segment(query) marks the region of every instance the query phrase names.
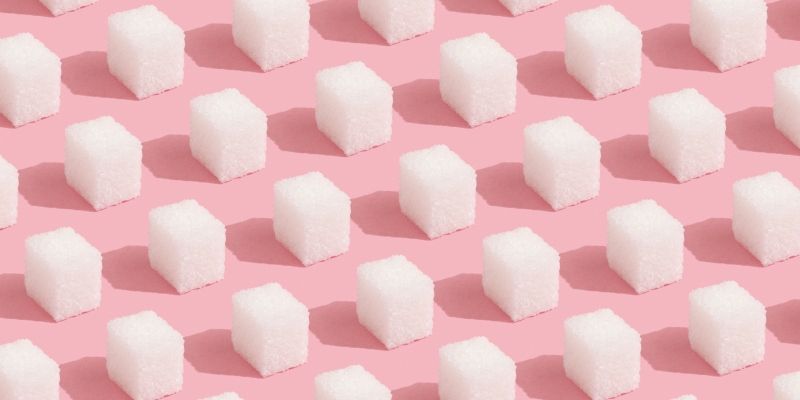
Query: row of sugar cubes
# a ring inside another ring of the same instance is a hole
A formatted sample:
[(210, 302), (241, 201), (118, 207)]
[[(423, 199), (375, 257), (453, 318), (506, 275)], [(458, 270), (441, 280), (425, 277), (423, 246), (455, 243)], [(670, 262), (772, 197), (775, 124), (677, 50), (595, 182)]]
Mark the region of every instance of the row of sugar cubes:
[[(564, 323), (564, 343), (563, 366), (566, 375), (592, 399), (609, 399), (636, 389), (640, 383), (641, 339), (640, 334), (610, 309), (599, 310), (570, 317)], [(733, 280), (693, 290), (688, 297), (690, 303), (688, 337), (692, 349), (722, 375), (760, 362), (764, 359), (766, 314), (764, 306)], [(277, 283), (239, 291), (233, 296), (232, 339), (234, 349), (264, 377), (301, 365), (307, 360), (309, 313), (307, 307)], [(182, 335), (151, 310), (111, 320), (107, 327), (106, 367), (110, 378), (134, 399), (152, 400), (180, 391), (183, 385), (184, 340)], [(439, 396), (443, 399), (511, 400), (515, 398), (516, 368), (514, 361), (483, 336), (442, 346), (439, 352)], [(432, 315), (416, 315), (414, 311), (398, 314), (384, 307), (387, 293), (400, 296), (407, 303), (432, 301), (432, 282), (404, 259), (396, 257), (362, 265), (359, 271), (359, 299), (370, 295), (364, 312), (359, 302), (359, 318), (376, 318), (375, 328), (404, 341), (410, 332), (398, 323), (421, 327), (427, 324)], [(17, 398), (21, 392), (40, 400), (58, 399), (59, 366), (28, 340), (20, 340), (0, 346), (0, 397)], [(391, 399), (390, 391), (360, 365), (319, 374), (314, 382), (317, 400)], [(776, 377), (774, 385), (776, 399), (797, 399), (800, 372)], [(410, 296), (401, 286), (412, 282), (426, 287), (426, 291)], [(239, 398), (231, 392), (219, 398)], [(376, 284), (389, 290), (378, 294)]]

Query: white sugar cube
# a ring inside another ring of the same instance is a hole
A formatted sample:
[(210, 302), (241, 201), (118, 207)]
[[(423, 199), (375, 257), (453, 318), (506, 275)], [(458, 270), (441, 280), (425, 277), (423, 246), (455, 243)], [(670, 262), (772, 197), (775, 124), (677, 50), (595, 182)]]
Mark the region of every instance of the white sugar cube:
[(352, 62), (343, 65), (322, 70), (316, 74), (316, 102), (315, 117), (318, 128), (348, 156), (388, 142), (392, 134), (393, 88), (362, 62)]
[(107, 60), (110, 72), (126, 86), (137, 98), (142, 99), (165, 91), (180, 86), (184, 77), (184, 58), (185, 38), (184, 31), (153, 5), (146, 5), (137, 8), (112, 14), (108, 19), (108, 45)]
[(191, 121), (190, 148), (193, 156), (215, 175), (221, 183), (264, 169), (266, 159), (267, 115), (236, 89), (232, 88), (197, 97), (191, 100)]
[(475, 220), (476, 189), (477, 181), (475, 170), (445, 145), (436, 145), (425, 149), (408, 152), (400, 157), (399, 201), (402, 212), (422, 230), (431, 239), (471, 226)]
[(151, 266), (181, 294), (207, 285), (223, 279), (225, 270), (225, 256), (226, 226), (195, 200), (190, 199), (152, 209), (149, 214), (149, 222), (148, 255)]
[(243, 400), (236, 393), (232, 392), (226, 392), (219, 395), (205, 398), (204, 400)]
[(775, 127), (796, 146), (800, 147), (800, 113), (795, 112), (800, 106), (800, 65), (780, 69), (774, 73), (773, 106), (773, 115)]
[(688, 332), (691, 348), (697, 353), (721, 375), (761, 362), (764, 358), (766, 314), (765, 307), (746, 290), (734, 281), (727, 281), (718, 284), (693, 290), (689, 295), (690, 309)]
[(60, 105), (61, 75), (61, 61), (59, 57), (33, 36), (29, 33), (22, 33), (0, 39), (0, 113), (4, 116), (16, 127), (50, 116), (58, 112)]
[(59, 365), (28, 339), (21, 339), (16, 341), (0, 345), (0, 398), (12, 400), (59, 400), (60, 369)]
[(477, 33), (472, 35), (448, 41), (440, 46), (440, 77), (439, 86), (442, 99), (472, 127), (512, 114), (516, 107), (517, 63), (515, 57), (485, 33)]
[(740, 243), (765, 266), (800, 254), (800, 191), (794, 184), (777, 172), (772, 172), (765, 174), (739, 180), (733, 184), (733, 208), (732, 227), (735, 238)]
[(438, 392), (441, 400), (511, 400), (515, 399), (516, 387), (516, 366), (513, 360), (485, 337), (474, 337), (474, 338), (442, 346), (439, 351), (439, 375)]
[(569, 117), (565, 116), (533, 124), (525, 128), (524, 175), (526, 183), (540, 195), (555, 211), (594, 198), (599, 194), (601, 145), (598, 140), (591, 135), (579, 124)]
[(392, 396), (391, 391), (369, 372), (360, 365), (354, 365), (340, 369), (322, 373), (316, 376), (314, 383), (315, 389), (315, 400), (391, 400)]
[(683, 271), (684, 239), (684, 226), (653, 200), (648, 199), (634, 203), (613, 208), (607, 212), (607, 246), (606, 253), (609, 266), (639, 294), (681, 280)]
[(681, 183), (721, 169), (725, 161), (726, 115), (695, 89), (690, 88), (654, 97), (649, 102), (648, 142), (651, 155)]
[(70, 125), (66, 127), (66, 138), (64, 167), (67, 183), (81, 195), (96, 211), (138, 197), (141, 190), (142, 146), (141, 142), (111, 117), (106, 116), (92, 120)]
[(173, 328), (153, 311), (143, 311), (138, 313), (114, 319), (108, 322), (106, 365), (109, 378), (135, 400), (154, 400), (180, 391), (183, 384), (184, 354), (184, 340), (181, 334)]
[(435, 18), (435, 0), (406, 0), (402, 1), (390, 0), (358, 0), (358, 7), (361, 19), (369, 25), (390, 44), (392, 44), (415, 37), (433, 30)]
[(488, 236), (483, 241), (483, 266), (482, 283), (484, 293), (514, 321), (519, 320), (555, 308), (558, 302), (560, 257), (557, 251), (527, 227), (522, 227), (513, 230)]
[(100, 252), (71, 228), (66, 227), (28, 237), (25, 242), (25, 285), (27, 294), (52, 316), (56, 322), (98, 308), (101, 301), (101, 283), (102, 257)]
[(563, 361), (566, 375), (593, 400), (605, 400), (634, 390), (639, 387), (640, 373), (641, 338), (638, 332), (631, 327), (610, 309), (605, 308), (571, 317), (564, 322), (565, 336)]
[(625, 16), (608, 4), (598, 7), (573, 13), (566, 17), (565, 63), (568, 72), (592, 94), (595, 100), (638, 86), (641, 78), (642, 34), (638, 27), (631, 23)]
[(348, 250), (350, 241), (350, 215), (351, 211), (350, 198), (332, 182), (319, 172), (313, 172), (277, 181), (274, 185), (274, 209), (273, 226), (276, 238), (301, 261), (303, 265), (307, 266), (344, 253)]
[(400, 255), (362, 264), (357, 270), (357, 314), (359, 322), (371, 332), (389, 349), (412, 342), (431, 335), (433, 327), (434, 289), (433, 281), (402, 255)]
[(17, 221), (18, 211), (19, 183), (19, 174), (17, 169), (0, 155), (0, 229), (14, 225)]
[(691, 7), (690, 35), (692, 44), (723, 72), (748, 63), (763, 58), (766, 52), (767, 8), (764, 0), (692, 0)]
[(99, 0), (39, 0), (54, 16), (58, 16), (63, 14), (67, 12), (73, 11), (86, 6), (96, 3)]
[(271, 375), (297, 366), (306, 362), (308, 355), (308, 343), (309, 313), (307, 307), (296, 299), (292, 294), (275, 282), (258, 287), (239, 291), (233, 295), (232, 341), (235, 350), (263, 376)]
[(795, 400), (800, 399), (800, 371), (796, 371), (780, 375), (773, 379), (773, 400)]
[(545, 6), (556, 2), (558, 0), (499, 0), (512, 15), (517, 16), (527, 12), (532, 11)]
[(235, 44), (246, 54), (264, 71), (273, 69), (302, 59), (308, 56), (310, 17), (310, 7), (307, 0), (234, 0), (233, 22), (232, 27)]

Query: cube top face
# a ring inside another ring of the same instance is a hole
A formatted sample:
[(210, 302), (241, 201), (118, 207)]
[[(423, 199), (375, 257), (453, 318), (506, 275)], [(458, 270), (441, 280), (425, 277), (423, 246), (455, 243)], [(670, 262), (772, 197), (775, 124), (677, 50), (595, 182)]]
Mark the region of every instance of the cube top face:
[(800, 371), (796, 371), (780, 375), (774, 378), (773, 383), (773, 388), (775, 396), (775, 400), (791, 400), (796, 399), (799, 394), (800, 396)]
[(90, 5), (95, 3), (99, 0), (38, 0), (42, 3), (47, 7), (53, 16), (58, 16), (63, 14), (67, 12), (76, 10), (82, 7)]
[(702, 124), (710, 119), (719, 120), (724, 124), (725, 118), (725, 114), (715, 106), (704, 96), (696, 90), (692, 88), (688, 88), (679, 91), (658, 96), (651, 99), (649, 103), (649, 108), (651, 116), (660, 116), (666, 119), (667, 123), (680, 131), (682, 135), (700, 136), (710, 134), (704, 129), (692, 129), (699, 124)]
[(417, 179), (419, 183), (428, 186), (440, 186), (448, 182), (457, 182), (466, 179), (475, 179), (476, 174), (473, 168), (445, 145), (436, 145), (425, 149), (408, 152), (401, 156), (400, 161), (401, 167), (401, 171), (409, 174)]
[(487, 237), (483, 240), (484, 253), (490, 254), (507, 264), (529, 266), (538, 264), (544, 259), (560, 258), (558, 252), (530, 229), (526, 227), (521, 227), (510, 231), (494, 234)]
[(368, 371), (360, 365), (353, 365), (348, 367), (322, 373), (315, 377), (316, 400), (387, 400), (391, 399), (391, 391), (374, 376)]
[(29, 33), (21, 33), (10, 37), (0, 38), (0, 73), (7, 73), (15, 75), (22, 74), (28, 74), (32, 71), (41, 70), (55, 64), (61, 66), (60, 58), (40, 41)]
[(77, 268), (84, 268), (88, 265), (83, 261), (87, 259), (98, 260), (98, 265), (102, 257), (100, 252), (87, 241), (79, 234), (69, 227), (65, 227), (31, 236), (26, 239), (26, 248), (28, 255), (36, 258), (51, 265), (67, 270)]
[(765, 174), (739, 180), (733, 184), (734, 198), (746, 202), (760, 212), (767, 213), (779, 213), (784, 210), (789, 205), (796, 207), (800, 202), (800, 190), (790, 181), (778, 172), (774, 171)]
[(125, 127), (109, 116), (105, 116), (96, 119), (73, 124), (66, 127), (66, 135), (68, 143), (71, 143), (86, 151), (85, 156), (97, 159), (115, 159), (132, 151), (138, 151), (140, 154), (142, 146), (140, 141), (128, 131)]
[(246, 10), (250, 13), (260, 18), (273, 18), (286, 10), (289, 7), (300, 6), (308, 8), (308, 4), (307, 0), (235, 0), (235, 6)]
[(745, 289), (740, 286), (736, 281), (726, 281), (718, 284), (701, 288), (695, 289), (689, 294), (690, 305), (692, 309), (702, 312), (702, 314), (713, 320), (720, 321), (725, 321), (738, 320), (742, 315), (765, 314), (765, 307)]
[(380, 295), (393, 298), (401, 298), (409, 293), (410, 288), (427, 287), (433, 290), (434, 282), (415, 265), (401, 255), (397, 255), (387, 258), (362, 264), (358, 269), (357, 273), (359, 282), (367, 285), (375, 289)]
[(3, 182), (7, 176), (12, 176), (10, 175), (18, 176), (18, 171), (15, 166), (14, 166), (4, 158), (0, 154), (0, 182)]
[(346, 64), (321, 70), (316, 74), (316, 82), (318, 91), (322, 86), (338, 97), (346, 98), (349, 101), (363, 101), (368, 102), (377, 96), (392, 97), (392, 87), (361, 61), (357, 61)]
[(603, 349), (611, 346), (608, 345), (622, 341), (640, 342), (641, 338), (638, 332), (627, 324), (623, 319), (609, 309), (605, 308), (592, 312), (578, 315), (568, 318), (564, 323), (565, 330), (566, 334), (577, 338), (588, 347), (595, 349)]
[(761, 13), (766, 17), (767, 7), (764, 0), (692, 0), (692, 8), (697, 10), (702, 11), (712, 18), (716, 23), (723, 24), (728, 28), (735, 28), (735, 25), (748, 22)]
[[(272, 319), (274, 315), (308, 315), (308, 310), (306, 306), (298, 300), (288, 291), (280, 285), (276, 283), (272, 283), (249, 289), (242, 290), (234, 294), (232, 298), (234, 309), (240, 309), (256, 320), (264, 321)], [(275, 321), (267, 321), (274, 323)]]
[(192, 237), (198, 231), (221, 230), (225, 230), (225, 225), (210, 213), (207, 209), (202, 206), (194, 199), (189, 199), (183, 201), (155, 208), (150, 211), (149, 216), (149, 221), (151, 225), (157, 225), (165, 227), (177, 236), (185, 236)]
[(631, 240), (638, 241), (647, 241), (653, 237), (662, 237), (665, 230), (673, 231), (677, 230), (684, 231), (683, 225), (663, 208), (653, 200), (647, 199), (638, 202), (613, 208), (607, 212), (607, 216), (609, 229), (618, 229), (626, 233)]
[(219, 395), (214, 396), (206, 398), (202, 400), (242, 400), (238, 395), (237, 393), (233, 392), (226, 392)]
[(554, 119), (533, 124), (525, 128), (525, 138), (527, 146), (534, 146), (552, 159), (585, 159), (585, 152), (578, 150), (590, 148), (597, 152), (599, 162), (600, 142), (581, 125), (568, 116), (563, 116)]
[(314, 171), (306, 174), (280, 180), (275, 182), (274, 187), (275, 196), (282, 198), (287, 204), (291, 204), (296, 208), (311, 213), (320, 210), (319, 204), (334, 204), (347, 203), (349, 207), (350, 200), (349, 196), (328, 179), (321, 172)]
[(230, 131), (229, 127), (238, 125), (243, 121), (258, 119), (266, 121), (267, 117), (263, 110), (258, 107), (248, 98), (234, 88), (229, 88), (217, 92), (196, 97), (190, 101), (192, 114), (204, 117), (208, 123), (212, 124), (218, 129), (225, 129), (227, 133), (237, 133)]
[(0, 382), (6, 379), (11, 382), (18, 381), (25, 381), (30, 380), (32, 376), (36, 376), (45, 372), (53, 375), (58, 376), (59, 372), (59, 367), (57, 363), (48, 356), (28, 339), (22, 339), (0, 345)]
[(158, 43), (162, 43), (165, 38), (169, 38), (177, 36), (184, 37), (183, 29), (172, 21), (168, 16), (152, 5), (146, 5), (133, 9), (115, 13), (109, 16), (108, 21), (110, 32), (122, 35), (131, 45), (138, 46), (145, 46), (150, 47)]
[(515, 57), (486, 33), (477, 33), (472, 35), (444, 42), (440, 48), (441, 61), (451, 63), (459, 69), (461, 73), (468, 77), (475, 79), (482, 77), (489, 77), (498, 72), (504, 72), (512, 68), (516, 71), (517, 62)]
[(480, 336), (466, 340), (445, 345), (439, 349), (439, 353), (441, 361), (447, 363), (448, 366), (456, 369), (462, 373), (469, 376), (480, 376), (486, 374), (495, 374), (495, 371), (508, 368), (516, 370), (515, 362), (493, 343), (485, 337)]
[(800, 92), (800, 65), (783, 68), (778, 70), (774, 73), (774, 83), (776, 88), (781, 88), (788, 89), (795, 93)]
[(151, 351), (157, 352), (158, 349), (171, 347), (176, 342), (183, 343), (183, 336), (153, 311), (148, 310), (114, 319), (107, 323), (108, 336), (124, 346), (130, 351), (138, 352), (144, 349)]
[(565, 19), (567, 34), (573, 34), (585, 41), (591, 43), (591, 47), (599, 52), (618, 46), (619, 39), (623, 38), (637, 36), (641, 42), (642, 35), (639, 28), (628, 20), (625, 16), (609, 5), (603, 5), (598, 7), (576, 12), (569, 15)]

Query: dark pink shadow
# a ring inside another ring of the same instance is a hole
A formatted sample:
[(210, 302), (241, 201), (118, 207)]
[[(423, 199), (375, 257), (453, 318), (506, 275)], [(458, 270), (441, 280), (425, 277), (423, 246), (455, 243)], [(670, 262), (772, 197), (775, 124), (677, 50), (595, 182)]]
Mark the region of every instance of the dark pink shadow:
[(351, 301), (337, 301), (310, 310), (310, 330), (323, 344), (340, 347), (360, 348), (378, 350), (386, 350), (384, 345), (359, 323), (356, 311), (356, 304)]
[(768, 25), (782, 38), (792, 40), (800, 40), (800, 26), (797, 19), (800, 14), (800, 1), (796, 0), (780, 0), (768, 4)]
[(618, 178), (632, 180), (671, 183), (676, 184), (677, 180), (649, 154), (648, 137), (644, 135), (628, 135), (603, 142), (601, 148), (601, 162), (612, 175)]
[(435, 282), (435, 301), (438, 305), (448, 316), (457, 318), (479, 320), (507, 322), (511, 322), (510, 318), (484, 294), (481, 278), (480, 274), (463, 273), (458, 275)]
[(566, 375), (563, 368), (563, 357), (559, 355), (543, 355), (535, 358), (517, 363), (517, 385), (531, 398), (546, 400), (583, 400), (587, 398), (586, 396)]
[(497, 0), (440, 0), (446, 9), (450, 11), (462, 13), (477, 14), (510, 17), (512, 16), (508, 10)]
[(358, 10), (358, 0), (325, 0), (311, 5), (310, 14), (310, 24), (325, 40), (356, 43), (382, 45), (388, 45), (383, 38), (361, 19)]
[(761, 263), (735, 239), (732, 229), (732, 220), (728, 218), (710, 218), (703, 221), (685, 226), (685, 246), (694, 256), (699, 261), (715, 263), (760, 267)]
[(718, 374), (700, 356), (691, 349), (688, 337), (688, 329), (684, 327), (668, 327), (660, 330), (642, 335), (642, 357), (655, 369), (659, 371), (687, 374), (716, 376)]
[(378, 191), (373, 193), (352, 199), (351, 208), (351, 217), (354, 222), (365, 234), (380, 236), (426, 240), (427, 236), (400, 211), (398, 191)]
[(767, 327), (779, 341), (783, 343), (800, 344), (800, 315), (800, 300), (793, 299), (786, 302), (767, 307)]
[(143, 143), (143, 164), (157, 178), (172, 180), (211, 183), (219, 183), (216, 177), (191, 155), (188, 135), (167, 135), (160, 138), (151, 140)]
[(560, 274), (573, 289), (598, 292), (625, 294), (634, 295), (635, 291), (610, 268), (606, 256), (606, 246), (585, 246), (580, 248), (560, 254)]
[(226, 245), (236, 258), (241, 261), (265, 264), (301, 267), (302, 265), (297, 258), (275, 239), (273, 227), (273, 220), (268, 218), (252, 218), (226, 227)]
[(46, 322), (54, 322), (48, 313), (43, 309), (32, 299), (27, 295), (25, 287), (23, 274), (0, 274), (0, 318), (8, 319), (23, 320)]
[(19, 171), (19, 191), (29, 204), (39, 207), (65, 209), (84, 211), (94, 211), (90, 204), (83, 199), (77, 192), (68, 185), (64, 173), (64, 163), (45, 162)]
[(477, 170), (477, 191), (489, 205), (501, 207), (546, 211), (553, 211), (551, 207), (534, 191), (525, 183), (522, 163), (510, 162), (505, 162)]
[(405, 122), (420, 124), (468, 128), (468, 124), (441, 99), (438, 79), (417, 79), (417, 80), (393, 87), (393, 107)]
[(132, 100), (136, 100), (135, 96), (109, 72), (106, 56), (106, 52), (98, 51), (88, 51), (62, 59), (62, 81), (74, 95)]
[(692, 45), (690, 37), (688, 24), (667, 24), (643, 32), (643, 52), (656, 66), (665, 68), (714, 72), (719, 72), (718, 68)]
[(74, 361), (60, 365), (60, 385), (69, 396), (74, 400), (125, 400), (129, 399), (126, 393), (113, 382), (108, 376), (106, 366), (106, 359), (103, 357), (85, 357)]
[(185, 359), (199, 372), (208, 374), (260, 378), (260, 374), (234, 350), (231, 338), (231, 331), (227, 329), (210, 329), (193, 335), (185, 337)]
[(0, 3), (0, 13), (15, 14), (36, 16), (49, 17), (53, 17), (49, 10), (37, 0), (2, 0)]
[(310, 108), (294, 108), (269, 116), (268, 123), (268, 135), (281, 150), (298, 153), (303, 153), (344, 157), (342, 151), (317, 128), (314, 109)]
[(742, 150), (757, 152), (793, 155), (800, 155), (800, 150), (775, 127), (774, 120), (771, 107), (753, 107), (726, 115), (726, 134), (737, 147)]
[(150, 266), (147, 247), (143, 246), (127, 246), (119, 249), (103, 253), (103, 266), (102, 273), (104, 278), (116, 289), (131, 291), (170, 294), (177, 294), (176, 290)]
[(412, 385), (398, 389), (392, 390), (392, 400), (439, 400), (438, 387), (436, 383), (417, 383)]
[(213, 23), (186, 32), (186, 43), (185, 50), (189, 57), (200, 67), (218, 69), (258, 72), (262, 72), (260, 68), (244, 53), (236, 46), (233, 37), (231, 24)]
[(518, 80), (530, 94), (550, 97), (567, 98), (586, 100), (594, 100), (591, 94), (567, 72), (563, 51), (545, 51), (534, 55), (518, 59)]

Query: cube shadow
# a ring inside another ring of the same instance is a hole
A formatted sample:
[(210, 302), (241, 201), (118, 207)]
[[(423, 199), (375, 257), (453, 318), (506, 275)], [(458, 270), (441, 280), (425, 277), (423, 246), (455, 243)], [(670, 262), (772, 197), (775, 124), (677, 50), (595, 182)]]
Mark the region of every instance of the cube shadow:
[(426, 240), (427, 236), (412, 222), (402, 213), (399, 204), (399, 194), (395, 191), (377, 191), (372, 193), (352, 199), (351, 206), (351, 217), (355, 224), (365, 233), (369, 235)]
[(198, 66), (206, 68), (256, 72), (262, 72), (259, 66), (237, 47), (234, 41), (231, 24), (214, 23), (186, 31), (185, 42), (185, 52)]
[(499, 207), (534, 210), (553, 212), (553, 209), (536, 192), (525, 183), (522, 163), (512, 162), (503, 162), (477, 170), (477, 192), (489, 205)]
[(157, 293), (178, 295), (177, 291), (162, 277), (154, 270), (150, 266), (147, 247), (143, 246), (127, 246), (115, 250), (103, 253), (103, 261), (102, 276), (116, 289), (131, 291)]
[(211, 329), (185, 337), (185, 359), (199, 372), (209, 374), (235, 376), (254, 378), (261, 378), (260, 374), (242, 357), (234, 350), (230, 329)]
[(659, 371), (688, 374), (716, 376), (716, 371), (691, 349), (688, 337), (688, 329), (684, 327), (668, 327), (642, 335), (642, 357), (655, 369)]
[(62, 81), (73, 94), (84, 96), (130, 100), (136, 100), (135, 95), (109, 72), (105, 51), (88, 51), (62, 59)]
[(605, 252), (606, 246), (586, 246), (562, 253), (560, 257), (560, 275), (573, 289), (598, 292), (603, 292), (634, 295), (635, 291), (609, 267)]
[(322, 344), (333, 346), (378, 350), (386, 350), (384, 345), (359, 323), (356, 310), (356, 303), (351, 301), (337, 301), (321, 306), (310, 310), (310, 330)]
[(495, 16), (512, 17), (509, 11), (497, 0), (441, 0), (441, 2), (447, 10), (454, 12), (474, 14), (478, 14)]
[(276, 265), (302, 267), (301, 263), (294, 255), (275, 239), (273, 227), (273, 220), (269, 218), (253, 218), (226, 226), (226, 246), (239, 261)]
[(0, 318), (5, 319), (10, 319), (34, 321), (47, 322), (53, 323), (54, 322), (50, 315), (28, 296), (25, 287), (23, 274), (6, 273), (8, 274), (0, 274)]
[(19, 170), (19, 191), (22, 197), (32, 206), (51, 208), (68, 209), (82, 211), (94, 211), (90, 204), (85, 200), (73, 189), (67, 183), (64, 171), (64, 163), (45, 162)]
[(736, 147), (742, 150), (755, 152), (794, 155), (800, 155), (800, 150), (775, 127), (773, 115), (771, 107), (752, 107), (726, 115), (726, 134)]
[(544, 51), (537, 54), (518, 59), (518, 80), (530, 94), (551, 97), (584, 100), (594, 100), (593, 96), (576, 80), (567, 72), (563, 51)]
[(438, 389), (438, 385), (435, 383), (416, 383), (402, 388), (396, 389), (392, 391), (392, 400), (439, 400)]
[(710, 218), (699, 222), (685, 226), (685, 246), (694, 256), (699, 261), (715, 263), (757, 267), (761, 267), (761, 263), (735, 239), (732, 229), (732, 220), (728, 218)]
[(694, 47), (691, 41), (688, 24), (670, 23), (643, 32), (643, 52), (655, 66), (664, 68), (702, 71), (720, 73), (715, 65)]
[(26, 15), (48, 17), (53, 18), (53, 16), (45, 6), (38, 1), (24, 0), (3, 0), (0, 4), (0, 13)]
[(449, 278), (443, 279), (435, 282), (435, 302), (448, 316), (457, 318), (504, 322), (511, 322), (510, 318), (490, 299), (484, 294), (481, 274), (463, 273)]
[(314, 109), (300, 107), (273, 114), (268, 117), (268, 136), (281, 150), (291, 152), (344, 157), (344, 153), (317, 128)]
[(219, 184), (217, 178), (192, 156), (190, 148), (188, 135), (168, 135), (143, 143), (143, 165), (157, 178), (182, 181), (188, 181)]
[(125, 392), (120, 388), (109, 378), (106, 367), (106, 361), (105, 357), (86, 357), (70, 362), (61, 365), (60, 382), (61, 387), (73, 400), (125, 400), (129, 398)]
[(677, 180), (657, 161), (650, 155), (647, 135), (627, 135), (606, 141), (601, 144), (601, 163), (614, 177), (622, 179), (678, 184)]
[(800, 344), (800, 329), (797, 328), (800, 326), (800, 300), (795, 299), (767, 307), (767, 327), (779, 341), (783, 343)]
[(800, 25), (797, 24), (796, 16), (800, 14), (800, 1), (796, 0), (780, 0), (768, 3), (768, 24), (782, 39), (796, 40), (800, 40)]
[(393, 87), (393, 107), (404, 121), (411, 123), (464, 128), (469, 128), (468, 124), (448, 105), (441, 98), (438, 79), (419, 79)]
[(563, 357), (560, 355), (542, 355), (535, 358), (523, 361), (517, 363), (517, 385), (526, 393), (528, 397), (544, 400), (582, 400), (587, 398), (585, 394), (566, 376), (563, 366)]
[(325, 40), (389, 46), (383, 38), (361, 19), (358, 9), (357, 0), (324, 0), (310, 5), (310, 24)]

